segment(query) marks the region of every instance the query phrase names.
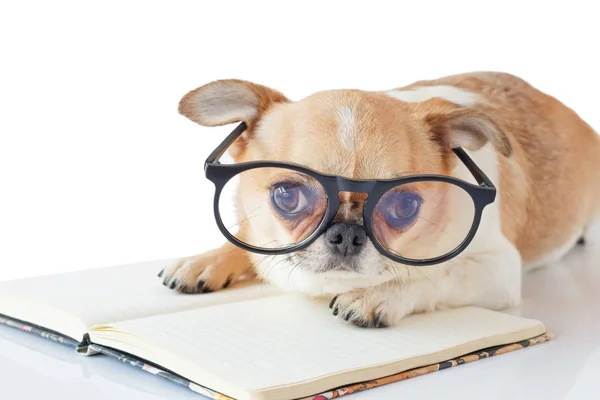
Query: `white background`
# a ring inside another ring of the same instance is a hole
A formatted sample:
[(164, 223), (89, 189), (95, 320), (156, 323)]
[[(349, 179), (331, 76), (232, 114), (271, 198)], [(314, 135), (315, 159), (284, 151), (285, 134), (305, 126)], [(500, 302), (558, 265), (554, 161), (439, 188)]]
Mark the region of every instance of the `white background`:
[(203, 178), (203, 160), (232, 127), (202, 128), (176, 113), (178, 101), (186, 92), (217, 78), (241, 78), (277, 88), (294, 100), (320, 90), (339, 88), (390, 89), (417, 80), (476, 70), (499, 70), (516, 74), (571, 106), (595, 128), (600, 127), (599, 22), (591, 2), (531, 2), (513, 1), (479, 2), (450, 1), (428, 2), (274, 2), (132, 1), (73, 2), (55, 1), (1, 1), (0, 12), (0, 280), (192, 254), (220, 244), (223, 239), (214, 225), (211, 207), (213, 186)]

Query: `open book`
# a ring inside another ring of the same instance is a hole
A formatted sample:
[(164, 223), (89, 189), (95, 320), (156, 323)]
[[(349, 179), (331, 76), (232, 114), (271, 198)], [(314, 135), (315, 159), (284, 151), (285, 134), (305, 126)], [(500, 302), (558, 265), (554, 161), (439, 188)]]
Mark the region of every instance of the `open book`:
[(540, 321), (472, 307), (468, 307), (406, 317), (399, 326), (383, 329), (365, 329), (345, 325), (333, 319), (326, 300), (311, 299), (304, 296), (283, 293), (268, 284), (241, 283), (219, 292), (195, 295), (179, 294), (162, 286), (156, 274), (172, 260), (165, 260), (26, 279), (0, 283), (0, 322), (74, 347), (82, 354), (103, 354), (114, 356), (155, 374), (169, 378), (209, 397), (223, 399), (265, 399), (330, 398), (528, 346), (549, 340), (550, 336)]

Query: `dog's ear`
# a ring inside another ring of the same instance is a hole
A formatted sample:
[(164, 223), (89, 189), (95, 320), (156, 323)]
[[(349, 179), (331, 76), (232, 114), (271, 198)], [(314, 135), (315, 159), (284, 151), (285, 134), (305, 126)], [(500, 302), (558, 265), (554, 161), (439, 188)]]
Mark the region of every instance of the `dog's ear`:
[(209, 126), (218, 126), (236, 122), (244, 122), (251, 127), (257, 119), (272, 105), (279, 102), (285, 102), (289, 101), (284, 95), (277, 91), (264, 86), (241, 80), (233, 79), (214, 81), (189, 92), (179, 102), (179, 113), (200, 125)]
[(509, 139), (498, 125), (483, 112), (478, 110), (456, 106), (440, 99), (432, 99), (420, 104), (420, 111), (425, 123), (432, 134), (432, 138), (443, 146), (449, 149), (461, 147), (471, 150), (481, 149), (488, 141), (502, 154), (507, 157), (512, 154), (512, 147)]

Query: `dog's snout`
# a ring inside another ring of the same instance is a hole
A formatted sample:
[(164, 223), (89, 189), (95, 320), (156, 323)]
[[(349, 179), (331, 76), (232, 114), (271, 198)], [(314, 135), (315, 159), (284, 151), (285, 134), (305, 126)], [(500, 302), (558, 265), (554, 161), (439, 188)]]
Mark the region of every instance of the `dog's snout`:
[(327, 229), (325, 236), (325, 240), (328, 246), (333, 253), (343, 256), (351, 256), (359, 254), (364, 246), (367, 239), (366, 233), (364, 227), (355, 223), (335, 223)]

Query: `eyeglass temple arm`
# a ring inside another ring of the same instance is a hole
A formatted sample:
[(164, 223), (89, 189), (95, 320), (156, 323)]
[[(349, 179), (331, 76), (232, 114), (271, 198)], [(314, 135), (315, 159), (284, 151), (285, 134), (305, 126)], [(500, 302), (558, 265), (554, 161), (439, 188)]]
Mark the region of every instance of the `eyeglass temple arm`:
[[(241, 122), (213, 151), (206, 160), (205, 164), (218, 164), (219, 160), (236, 139), (248, 128), (245, 122)], [(454, 148), (453, 151), (471, 173), (478, 183), (479, 185), (493, 188), (495, 186), (486, 175), (467, 154), (462, 148)]]
[(218, 164), (219, 160), (236, 139), (246, 130), (247, 126), (245, 122), (242, 122), (221, 142), (209, 156), (204, 164)]
[(495, 188), (495, 186), (482, 170), (478, 167), (475, 163), (462, 148), (454, 148), (453, 151), (457, 156), (463, 163), (471, 173), (476, 180), (479, 185), (486, 187)]

